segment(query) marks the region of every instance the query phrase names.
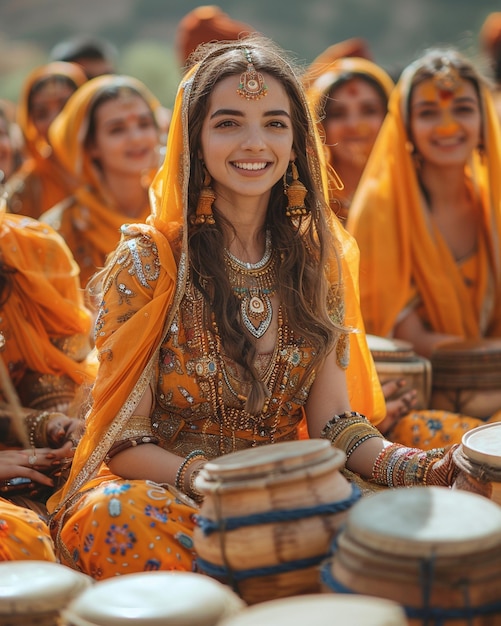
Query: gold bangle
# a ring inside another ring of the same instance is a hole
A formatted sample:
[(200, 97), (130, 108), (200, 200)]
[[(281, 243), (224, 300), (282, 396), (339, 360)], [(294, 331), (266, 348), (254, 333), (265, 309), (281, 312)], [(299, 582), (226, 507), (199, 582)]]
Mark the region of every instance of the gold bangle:
[(202, 460), (207, 461), (204, 452), (201, 450), (194, 450), (188, 454), (179, 467), (175, 479), (175, 486), (177, 489), (186, 493), (184, 482), (186, 473), (188, 468), (194, 461), (202, 459)]

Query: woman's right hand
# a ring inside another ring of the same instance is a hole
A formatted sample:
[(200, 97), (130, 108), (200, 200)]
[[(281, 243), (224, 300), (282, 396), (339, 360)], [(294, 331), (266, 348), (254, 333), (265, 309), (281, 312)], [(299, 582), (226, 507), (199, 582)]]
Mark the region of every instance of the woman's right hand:
[(5, 481), (14, 478), (26, 478), (38, 483), (49, 486), (53, 486), (53, 480), (47, 474), (57, 471), (67, 461), (71, 459), (74, 453), (71, 442), (68, 442), (59, 449), (45, 448), (18, 450), (4, 450), (0, 451), (0, 481)]

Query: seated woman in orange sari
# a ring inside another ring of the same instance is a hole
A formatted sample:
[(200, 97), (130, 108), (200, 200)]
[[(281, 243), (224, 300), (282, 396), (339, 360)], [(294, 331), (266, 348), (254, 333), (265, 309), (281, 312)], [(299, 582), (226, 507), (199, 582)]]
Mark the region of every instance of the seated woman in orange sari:
[(94, 330), (100, 365), (83, 436), (78, 446), (68, 482), (51, 500), (53, 534), (61, 561), (99, 579), (146, 569), (193, 569), (195, 557), (192, 534), (199, 493), (193, 481), (206, 460), (237, 450), (298, 439), (300, 426), (306, 420), (309, 437), (323, 437), (347, 452), (347, 468), (378, 485), (451, 484), (456, 473), (448, 451), (425, 452), (389, 443), (371, 422), (351, 407), (364, 408), (377, 423), (373, 363), (363, 357), (364, 328), (351, 333), (352, 313), (345, 315), (345, 302), (351, 312), (358, 308), (355, 274), (343, 273), (344, 230), (328, 207), (323, 191), (322, 158), (316, 131), (299, 77), (285, 53), (264, 37), (251, 37), (240, 41), (208, 44), (195, 51), (192, 68), (183, 79), (175, 102), (165, 160), (152, 184), (152, 214), (147, 223), (123, 226), (121, 242), (92, 286), (101, 286), (99, 313)]
[(347, 223), (360, 248), (360, 283), (362, 313), (368, 333), (410, 341), (417, 353), (429, 358), (446, 343), (501, 337), (501, 275), (499, 265), (499, 243), (501, 235), (500, 187), (501, 148), (499, 127), (490, 91), (471, 63), (456, 51), (448, 49), (432, 50), (406, 68), (391, 95), (388, 112), (353, 200)]
[(40, 220), (50, 225), (63, 236), (80, 268), (81, 285), (85, 286), (92, 275), (103, 266), (107, 255), (115, 248), (120, 236), (120, 227), (125, 222), (142, 222), (149, 215), (148, 186), (159, 164), (159, 132), (154, 113), (159, 106), (158, 101), (141, 82), (131, 77), (116, 75), (104, 75), (88, 81), (71, 99), (50, 130), (50, 139), (55, 155), (77, 184), (71, 195), (42, 215)]
[(87, 79), (82, 69), (75, 64), (60, 62), (54, 62), (37, 68), (31, 72), (25, 81), (20, 99), (17, 105), (17, 120), (24, 138), (24, 160), (21, 166), (11, 177), (6, 187), (7, 197), (7, 207), (10, 212), (26, 215), (36, 219), (46, 210), (68, 195), (72, 188), (73, 181), (55, 159), (48, 138), (48, 128), (60, 112), (68, 99)]
[(54, 559), (48, 528), (42, 522), (45, 500), (60, 483), (83, 427), (79, 391), (93, 380), (93, 365), (88, 359), (91, 315), (84, 305), (78, 278), (78, 269), (62, 238), (46, 225), (27, 217), (6, 213), (4, 204), (0, 212), (0, 356), (2, 363), (0, 406), (0, 540), (5, 559)]

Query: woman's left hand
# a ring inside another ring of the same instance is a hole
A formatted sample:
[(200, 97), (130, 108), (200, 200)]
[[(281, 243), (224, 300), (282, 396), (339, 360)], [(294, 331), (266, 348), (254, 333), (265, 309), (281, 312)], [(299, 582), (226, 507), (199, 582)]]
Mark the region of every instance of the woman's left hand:
[(51, 416), (46, 425), (47, 433), (47, 440), (51, 448), (58, 448), (67, 442), (71, 442), (75, 447), (83, 434), (84, 426), (84, 421), (78, 418), (71, 418), (61, 413), (54, 412)]
[(384, 420), (378, 425), (378, 429), (384, 434), (388, 432), (400, 419), (406, 415), (415, 407), (417, 400), (417, 391), (413, 389), (408, 390), (394, 398), (395, 394), (403, 388), (406, 384), (406, 379), (393, 379), (385, 382), (381, 385), (385, 399), (387, 412)]

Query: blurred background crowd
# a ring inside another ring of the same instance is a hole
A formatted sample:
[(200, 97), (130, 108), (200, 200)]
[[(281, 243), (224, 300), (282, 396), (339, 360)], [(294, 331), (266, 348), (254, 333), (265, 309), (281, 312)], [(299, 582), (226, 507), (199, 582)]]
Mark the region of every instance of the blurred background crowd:
[[(361, 37), (367, 42), (375, 60), (394, 75), (426, 48), (438, 44), (451, 44), (484, 63), (477, 35), (487, 14), (499, 10), (499, 3), (492, 0), (371, 0), (313, 0), (306, 2), (279, 0), (272, 2), (265, 0), (223, 0), (217, 4), (233, 18), (249, 24), (281, 45), (307, 64), (331, 44), (355, 37)], [(183, 16), (201, 3), (191, 0), (85, 0), (0, 0), (0, 63), (1, 97), (15, 100), (20, 92), (22, 82), (32, 68), (46, 62), (53, 47), (61, 41), (79, 33), (92, 34), (108, 40), (116, 49), (118, 68), (121, 73), (135, 76), (144, 82), (166, 106), (171, 106), (179, 77), (179, 68), (175, 50), (176, 28)]]

